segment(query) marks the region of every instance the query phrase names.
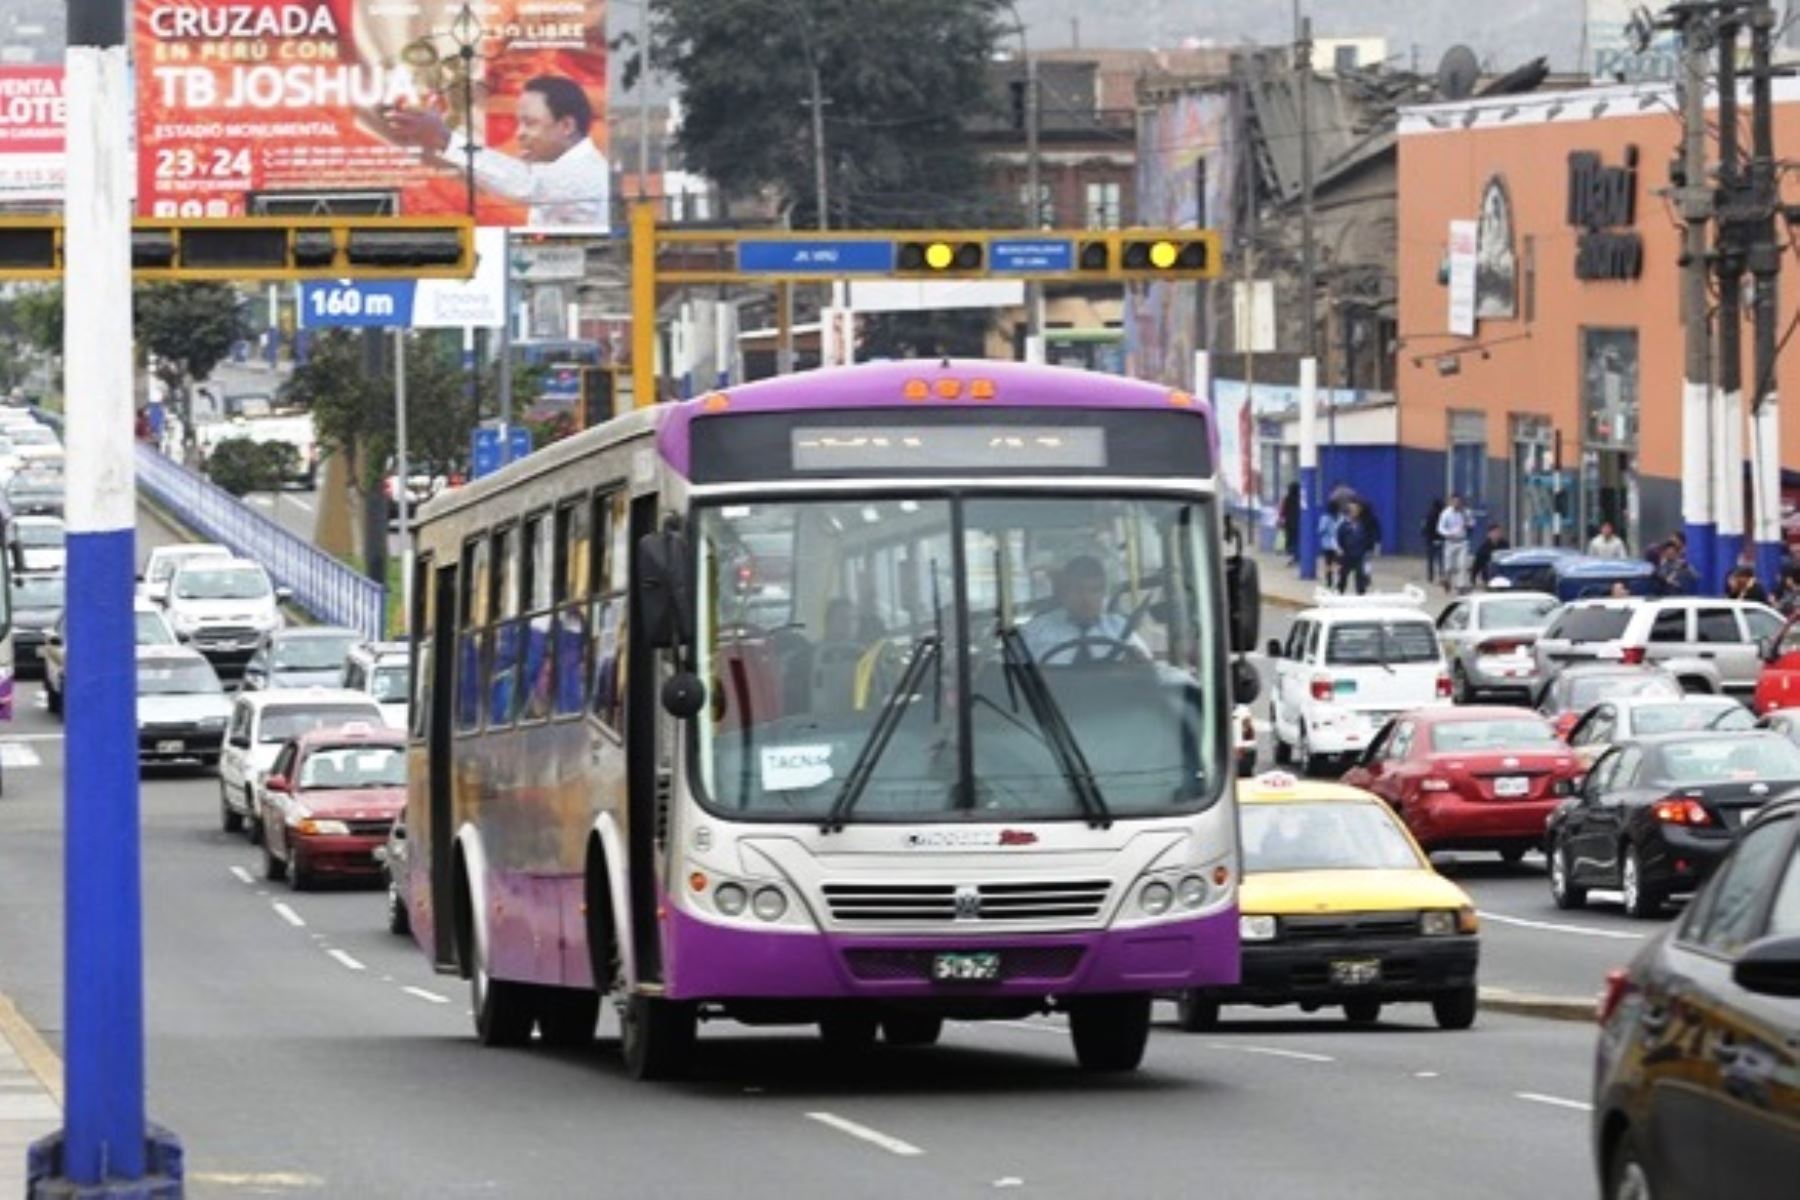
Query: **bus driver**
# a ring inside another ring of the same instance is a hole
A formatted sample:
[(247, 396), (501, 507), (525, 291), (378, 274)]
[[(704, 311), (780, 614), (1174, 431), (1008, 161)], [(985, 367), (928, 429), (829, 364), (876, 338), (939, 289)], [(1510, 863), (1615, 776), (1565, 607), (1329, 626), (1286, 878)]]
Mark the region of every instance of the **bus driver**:
[(1053, 658), (1062, 664), (1102, 661), (1118, 656), (1121, 642), (1143, 661), (1151, 658), (1147, 648), (1130, 629), (1126, 616), (1106, 610), (1109, 589), (1105, 569), (1097, 558), (1084, 554), (1069, 560), (1057, 576), (1056, 594), (1057, 606), (1033, 617), (1023, 629), (1024, 643), (1034, 659), (1043, 663)]

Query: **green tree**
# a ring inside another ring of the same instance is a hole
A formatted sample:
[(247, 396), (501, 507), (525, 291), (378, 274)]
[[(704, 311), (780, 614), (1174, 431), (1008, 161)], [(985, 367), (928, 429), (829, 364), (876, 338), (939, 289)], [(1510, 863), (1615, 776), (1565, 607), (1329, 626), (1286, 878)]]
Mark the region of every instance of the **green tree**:
[(13, 320), (19, 336), (34, 349), (53, 357), (60, 357), (63, 352), (63, 290), (60, 283), (21, 290), (13, 302)]
[[(288, 398), (312, 410), (320, 448), (344, 456), (355, 487), (364, 495), (379, 491), (395, 448), (394, 388), (391, 368), (370, 372), (361, 334), (330, 330), (313, 341), (308, 361), (295, 370)], [(408, 455), (411, 463), (442, 470), (465, 455), (476, 419), (458, 349), (445, 337), (419, 332), (406, 338)]]
[(185, 440), (191, 445), (195, 437), (191, 407), (192, 385), (205, 381), (238, 342), (251, 335), (246, 303), (241, 293), (226, 283), (159, 283), (140, 286), (134, 293), (134, 324), (141, 348), (155, 357), (157, 378), (164, 384), (182, 422)]
[(216, 485), (236, 496), (277, 490), (293, 469), (296, 453), (293, 446), (279, 442), (258, 442), (248, 438), (231, 438), (219, 442), (212, 450), (207, 462), (207, 475)]
[(1006, 0), (654, 0), (657, 18), (653, 59), (679, 83), (684, 103), (679, 145), (689, 168), (717, 180), (727, 192), (742, 195), (773, 188), (790, 208), (796, 227), (816, 224), (810, 64), (817, 63), (826, 110), (826, 134), (833, 226), (916, 227), (977, 224), (992, 204), (982, 197), (982, 175), (962, 123), (989, 103), (987, 66), (1002, 28), (997, 16)]

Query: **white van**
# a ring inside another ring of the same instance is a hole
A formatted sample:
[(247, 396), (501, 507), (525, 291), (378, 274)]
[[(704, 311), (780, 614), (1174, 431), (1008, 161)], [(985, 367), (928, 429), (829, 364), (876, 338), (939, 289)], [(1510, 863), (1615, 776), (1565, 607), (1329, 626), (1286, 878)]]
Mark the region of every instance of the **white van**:
[(275, 588), (261, 564), (245, 559), (204, 557), (184, 562), (170, 580), (165, 606), (172, 624), (181, 639), (203, 653), (222, 674), (240, 675), (243, 668), (267, 634), (285, 625), (279, 605), (290, 593), (284, 588)]
[(1277, 763), (1299, 761), (1309, 774), (1362, 752), (1389, 719), (1406, 711), (1451, 705), (1452, 682), (1432, 618), (1423, 610), (1424, 594), (1414, 586), (1401, 593), (1346, 596), (1321, 591), (1294, 622), (1286, 642), (1270, 641), (1268, 648), (1275, 676), (1271, 726)]
[(241, 692), (234, 703), (219, 766), (222, 829), (234, 833), (250, 822), (249, 837), (254, 844), (261, 835), (255, 823), (262, 781), (287, 741), (317, 729), (360, 723), (379, 728), (384, 724), (381, 709), (370, 696), (342, 689), (319, 689)]

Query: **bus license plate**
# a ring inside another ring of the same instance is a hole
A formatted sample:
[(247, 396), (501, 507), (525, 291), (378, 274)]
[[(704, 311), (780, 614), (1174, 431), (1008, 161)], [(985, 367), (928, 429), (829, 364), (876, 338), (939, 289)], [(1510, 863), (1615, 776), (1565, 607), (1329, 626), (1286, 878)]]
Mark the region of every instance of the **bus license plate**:
[(1379, 959), (1352, 959), (1350, 960), (1332, 960), (1329, 965), (1330, 980), (1332, 984), (1342, 986), (1361, 986), (1379, 983), (1381, 975), (1381, 968)]
[(156, 743), (156, 749), (158, 753), (178, 753), (184, 749), (184, 743), (180, 740), (163, 740)]
[(1519, 797), (1526, 796), (1529, 792), (1529, 780), (1524, 777), (1500, 777), (1495, 780), (1495, 793), (1497, 797)]
[(976, 982), (995, 981), (999, 978), (1000, 954), (989, 952), (985, 953), (942, 953), (934, 957), (932, 975), (935, 982)]

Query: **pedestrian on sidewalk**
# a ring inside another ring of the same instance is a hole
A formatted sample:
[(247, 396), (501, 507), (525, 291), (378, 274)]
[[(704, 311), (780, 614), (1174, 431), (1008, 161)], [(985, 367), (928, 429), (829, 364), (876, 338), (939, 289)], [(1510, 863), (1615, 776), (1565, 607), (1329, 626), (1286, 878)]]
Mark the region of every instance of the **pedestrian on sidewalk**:
[(1778, 585), (1779, 593), (1776, 599), (1776, 607), (1785, 616), (1792, 617), (1800, 613), (1800, 567), (1791, 566), (1782, 572)]
[(1337, 589), (1341, 594), (1348, 591), (1350, 583), (1354, 580), (1356, 595), (1367, 594), (1369, 583), (1367, 560), (1378, 546), (1378, 527), (1367, 515), (1367, 508), (1359, 499), (1348, 502), (1346, 513), (1337, 530), (1339, 560)]
[(1290, 482), (1286, 489), (1278, 510), (1278, 514), (1290, 566), (1296, 564), (1299, 552), (1300, 512), (1300, 488), (1298, 482)]
[(1438, 522), (1445, 508), (1442, 497), (1433, 497), (1421, 529), (1426, 547), (1426, 584), (1435, 582), (1442, 569), (1443, 538), (1438, 531)]
[(1608, 560), (1623, 561), (1629, 559), (1629, 552), (1623, 540), (1617, 535), (1615, 527), (1611, 521), (1602, 521), (1595, 537), (1590, 540), (1586, 553), (1591, 557)]
[(1448, 505), (1440, 515), (1437, 528), (1443, 543), (1443, 586), (1447, 593), (1461, 592), (1465, 585), (1465, 575), (1468, 565), (1470, 520), (1460, 494), (1452, 494)]
[(1511, 548), (1511, 544), (1499, 524), (1490, 524), (1482, 541), (1475, 551), (1472, 564), (1472, 578), (1474, 583), (1485, 587), (1491, 580), (1493, 569), (1493, 556), (1497, 553)]
[(1730, 599), (1748, 601), (1767, 605), (1771, 602), (1767, 591), (1757, 578), (1753, 567), (1744, 564), (1734, 567), (1727, 578), (1725, 596)]
[(1323, 585), (1329, 589), (1336, 584), (1339, 559), (1339, 532), (1342, 521), (1338, 501), (1333, 499), (1324, 506), (1318, 521), (1318, 549), (1324, 563)]
[(1699, 577), (1687, 558), (1685, 552), (1685, 538), (1679, 534), (1674, 534), (1663, 544), (1661, 558), (1657, 571), (1657, 582), (1662, 595), (1682, 596), (1695, 594), (1699, 585)]

